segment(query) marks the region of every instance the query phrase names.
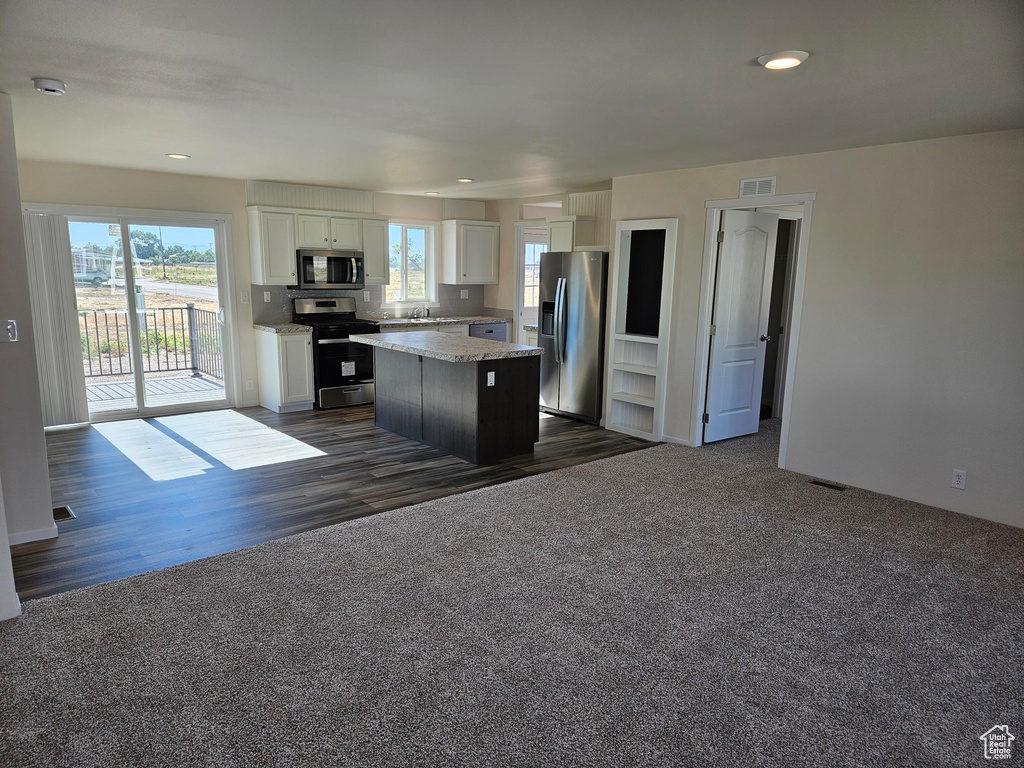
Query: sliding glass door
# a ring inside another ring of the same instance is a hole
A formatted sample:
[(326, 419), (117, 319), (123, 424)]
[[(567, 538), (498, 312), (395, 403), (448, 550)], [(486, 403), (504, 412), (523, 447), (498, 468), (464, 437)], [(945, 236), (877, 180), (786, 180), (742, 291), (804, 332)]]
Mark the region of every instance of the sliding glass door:
[(128, 295), (122, 245), (121, 226), (118, 220), (81, 219), (68, 222), (83, 364), (90, 417), (109, 412), (136, 410), (138, 406), (132, 345), (136, 342), (130, 331)]
[(223, 319), (218, 262), (218, 232), (214, 226), (171, 220), (69, 218), (68, 225), (82, 345), (82, 356), (90, 418), (191, 409), (205, 405), (216, 407), (227, 405), (223, 339)]

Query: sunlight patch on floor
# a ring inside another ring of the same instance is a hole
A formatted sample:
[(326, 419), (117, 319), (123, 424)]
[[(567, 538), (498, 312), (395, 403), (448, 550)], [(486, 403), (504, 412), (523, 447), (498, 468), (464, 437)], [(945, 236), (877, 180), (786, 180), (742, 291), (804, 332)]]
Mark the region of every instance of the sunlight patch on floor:
[(92, 428), (98, 432), (151, 479), (159, 482), (199, 475), (214, 467), (203, 459), (152, 425), (142, 420), (121, 421), (93, 424)]
[(233, 470), (237, 470), (269, 465), (326, 455), (326, 453), (235, 411), (223, 410), (156, 418), (157, 422)]

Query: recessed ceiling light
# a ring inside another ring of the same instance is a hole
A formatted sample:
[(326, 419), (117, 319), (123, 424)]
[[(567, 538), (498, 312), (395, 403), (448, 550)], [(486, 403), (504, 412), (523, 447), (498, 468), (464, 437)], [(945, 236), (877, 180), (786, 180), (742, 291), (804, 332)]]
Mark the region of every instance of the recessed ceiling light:
[(460, 178), (456, 180), (460, 183), (471, 183), (475, 180), (471, 178)]
[(764, 55), (758, 58), (758, 63), (768, 69), (777, 70), (788, 69), (796, 67), (803, 63), (809, 57), (809, 53), (805, 51), (790, 50)]
[(189, 159), (192, 157), (188, 154), (174, 153), (168, 153), (166, 156), (169, 158), (179, 160)]
[(435, 191), (430, 191), (423, 194), (431, 196), (436, 196), (440, 195), (440, 193)]
[(52, 78), (36, 77), (32, 79), (35, 89), (40, 93), (46, 95), (61, 96), (65, 94), (67, 85), (63, 82)]

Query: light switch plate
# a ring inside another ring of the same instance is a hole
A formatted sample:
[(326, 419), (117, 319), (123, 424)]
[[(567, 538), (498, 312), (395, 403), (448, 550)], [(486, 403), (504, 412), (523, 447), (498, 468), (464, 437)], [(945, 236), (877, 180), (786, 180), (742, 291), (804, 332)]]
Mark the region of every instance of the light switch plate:
[(249, 293), (246, 291), (240, 291), (240, 303), (243, 305), (247, 305), (249, 302)]
[(5, 321), (6, 332), (3, 340), (7, 342), (18, 342), (18, 329), (16, 320), (10, 319)]
[(370, 291), (368, 290), (364, 290), (363, 293), (363, 301), (367, 303), (369, 303), (371, 299), (370, 298)]
[(263, 299), (265, 303), (270, 303), (271, 301), (271, 292), (269, 291), (264, 291), (263, 295)]

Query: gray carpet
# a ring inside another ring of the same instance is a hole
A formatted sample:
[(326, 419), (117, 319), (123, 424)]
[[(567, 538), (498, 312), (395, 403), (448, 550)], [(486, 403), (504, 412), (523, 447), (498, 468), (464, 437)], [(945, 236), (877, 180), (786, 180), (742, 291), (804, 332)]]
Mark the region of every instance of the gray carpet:
[(773, 467), (778, 427), (769, 424), (763, 435), (696, 450), (663, 446), (387, 513), (189, 564), (26, 604), (24, 618), (0, 625), (0, 764), (22, 766), (277, 765), (432, 766), (960, 766), (984, 763), (979, 735), (994, 724), (1008, 724), (1024, 745), (1024, 532), (865, 492), (827, 490)]

